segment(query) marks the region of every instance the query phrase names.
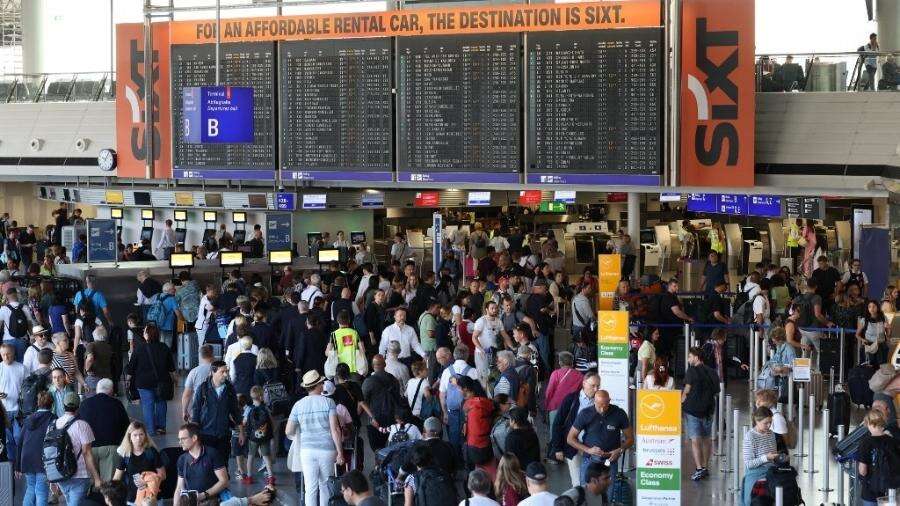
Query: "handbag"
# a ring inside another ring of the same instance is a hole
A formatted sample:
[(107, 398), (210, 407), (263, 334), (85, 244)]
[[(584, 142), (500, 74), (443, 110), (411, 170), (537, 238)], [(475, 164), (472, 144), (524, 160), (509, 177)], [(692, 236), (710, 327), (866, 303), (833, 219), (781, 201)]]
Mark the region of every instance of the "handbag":
[(326, 352), (327, 358), (324, 365), (324, 373), (326, 377), (331, 378), (335, 376), (336, 372), (336, 368), (339, 362), (335, 337), (334, 332), (331, 335), (332, 344), (332, 348), (330, 352)]
[(147, 350), (147, 355), (156, 380), (156, 385), (154, 389), (154, 393), (157, 399), (165, 400), (168, 401), (173, 399), (174, 395), (174, 385), (172, 381), (163, 381), (159, 376), (153, 360), (153, 357), (149, 350), (150, 346), (143, 346), (143, 348)]

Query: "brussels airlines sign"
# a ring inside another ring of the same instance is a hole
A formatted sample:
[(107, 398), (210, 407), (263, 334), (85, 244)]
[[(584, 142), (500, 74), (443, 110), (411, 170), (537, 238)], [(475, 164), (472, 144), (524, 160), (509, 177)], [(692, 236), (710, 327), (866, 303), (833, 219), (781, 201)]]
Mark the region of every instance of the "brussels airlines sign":
[(211, 86), (189, 87), (183, 89), (183, 138), (190, 143), (246, 143), (253, 142), (253, 89), (249, 87)]
[(755, 110), (754, 59), (754, 25), (755, 7), (754, 0), (685, 0), (683, 4), (682, 29), (681, 128), (680, 184), (692, 186), (714, 186), (747, 187), (754, 185), (754, 122)]

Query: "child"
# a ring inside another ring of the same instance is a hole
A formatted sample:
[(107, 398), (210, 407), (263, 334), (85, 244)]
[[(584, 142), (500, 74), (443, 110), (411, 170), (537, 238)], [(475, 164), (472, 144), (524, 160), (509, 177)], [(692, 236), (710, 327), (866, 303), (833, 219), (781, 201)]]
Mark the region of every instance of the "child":
[(422, 439), (422, 435), (420, 431), (412, 422), (412, 414), (408, 407), (404, 406), (397, 406), (395, 413), (395, 421), (396, 423), (386, 428), (383, 427), (378, 430), (388, 433), (388, 444), (393, 445), (410, 441), (416, 441)]
[(254, 469), (253, 461), (257, 454), (263, 459), (266, 471), (266, 485), (275, 485), (271, 452), (271, 441), (273, 437), (273, 430), (274, 424), (270, 414), (264, 403), (264, 389), (258, 385), (251, 388), (250, 393), (252, 404), (245, 416), (244, 421), (247, 431), (248, 445), (247, 464), (248, 475)]
[[(248, 452), (247, 438), (248, 434), (241, 438), (239, 428), (232, 429), (232, 455), (235, 457), (237, 470), (235, 479), (245, 484), (252, 484), (253, 480), (246, 463)], [(237, 399), (239, 408), (246, 426), (247, 417), (250, 411), (249, 400), (245, 394), (238, 394)]]
[(127, 327), (126, 335), (129, 346), (129, 360), (133, 353), (136, 345), (138, 345), (143, 342), (143, 329), (140, 325), (141, 320), (137, 313), (129, 313), (127, 316)]

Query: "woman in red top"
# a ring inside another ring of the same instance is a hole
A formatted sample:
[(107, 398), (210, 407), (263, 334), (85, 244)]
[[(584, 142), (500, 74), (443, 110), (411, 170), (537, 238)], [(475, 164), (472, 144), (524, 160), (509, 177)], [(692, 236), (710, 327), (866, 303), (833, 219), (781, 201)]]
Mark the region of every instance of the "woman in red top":
[(515, 506), (529, 495), (526, 487), (525, 476), (519, 461), (514, 454), (505, 453), (499, 462), (494, 487), (495, 496), (501, 506)]
[(463, 434), (465, 438), (465, 448), (464, 455), (468, 470), (472, 470), (477, 466), (489, 464), (493, 459), (493, 451), (490, 439), (494, 410), (494, 405), (492, 400), (488, 398), (481, 384), (467, 376), (459, 376), (457, 380), (457, 384), (464, 396), (463, 410), (465, 422), (463, 428)]
[(545, 400), (545, 408), (549, 413), (549, 424), (552, 428), (555, 419), (556, 411), (566, 396), (580, 388), (583, 376), (580, 372), (574, 369), (574, 357), (571, 352), (563, 351), (558, 354), (559, 368), (553, 371), (551, 375), (546, 389)]
[(462, 321), (458, 324), (457, 331), (459, 340), (467, 346), (470, 351), (467, 361), (470, 365), (474, 366), (473, 355), (473, 351), (475, 348), (473, 339), (474, 321), (474, 311), (469, 308), (464, 308)]

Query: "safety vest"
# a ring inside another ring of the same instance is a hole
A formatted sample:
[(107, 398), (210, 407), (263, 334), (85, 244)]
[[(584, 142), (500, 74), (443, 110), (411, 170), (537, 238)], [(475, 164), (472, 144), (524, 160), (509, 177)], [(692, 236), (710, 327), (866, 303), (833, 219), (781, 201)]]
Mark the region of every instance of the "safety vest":
[(709, 234), (710, 242), (710, 248), (715, 251), (721, 255), (725, 254), (725, 247), (724, 243), (720, 240), (719, 234), (717, 230), (710, 230)]
[(339, 328), (334, 332), (335, 344), (335, 349), (340, 363), (344, 363), (348, 365), (351, 373), (357, 372), (356, 359), (356, 352), (358, 345), (359, 337), (357, 332), (352, 328)]
[(787, 239), (786, 240), (786, 245), (791, 248), (795, 248), (799, 247), (799, 240), (800, 234), (799, 229), (795, 223), (791, 223)]

